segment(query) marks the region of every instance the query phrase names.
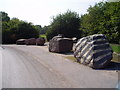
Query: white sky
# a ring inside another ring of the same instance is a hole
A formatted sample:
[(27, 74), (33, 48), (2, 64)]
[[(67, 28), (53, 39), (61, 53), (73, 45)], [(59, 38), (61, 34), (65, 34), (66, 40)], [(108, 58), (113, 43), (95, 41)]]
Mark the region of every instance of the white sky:
[[(10, 17), (11, 18), (15, 17), (21, 20), (28, 21), (26, 22), (31, 22), (35, 25), (40, 25), (44, 26), (45, 25), (49, 25), (50, 23), (51, 20), (52, 22), (52, 17), (58, 15), (59, 13), (63, 13), (67, 11), (69, 8), (69, 10), (77, 12), (79, 15), (84, 14), (86, 13), (89, 6), (92, 5), (92, 6), (96, 3), (101, 2), (99, 1), (104, 1), (102, 0), (0, 0), (0, 11), (5, 11)], [(105, 1), (107, 0), (103, 0)]]

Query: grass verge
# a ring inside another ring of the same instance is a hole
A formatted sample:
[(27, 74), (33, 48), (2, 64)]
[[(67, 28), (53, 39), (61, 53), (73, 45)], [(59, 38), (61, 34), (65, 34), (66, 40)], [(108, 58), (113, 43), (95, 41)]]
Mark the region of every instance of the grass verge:
[(76, 58), (73, 56), (65, 56), (65, 58), (70, 59), (68, 60), (76, 61)]
[(119, 53), (120, 53), (120, 45), (116, 44), (110, 44), (110, 45), (112, 48), (114, 52)]
[(113, 57), (112, 61), (119, 62), (120, 64), (120, 55), (114, 54), (113, 52)]
[[(115, 54), (113, 54), (113, 58), (112, 61), (117, 62), (119, 62), (120, 64), (120, 56)], [(76, 58), (73, 56), (65, 56), (65, 58), (70, 59), (68, 60), (76, 61)]]

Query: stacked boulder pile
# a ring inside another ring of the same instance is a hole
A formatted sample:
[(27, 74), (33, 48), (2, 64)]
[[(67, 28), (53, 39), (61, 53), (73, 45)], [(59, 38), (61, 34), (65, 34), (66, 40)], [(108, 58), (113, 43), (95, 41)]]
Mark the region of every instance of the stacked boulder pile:
[(35, 38), (23, 39), (18, 39), (16, 42), (17, 45), (26, 45), (24, 44), (29, 45), (44, 45), (45, 41), (46, 40), (42, 37), (36, 39)]
[(69, 38), (65, 38), (63, 35), (59, 34), (59, 35), (52, 38), (49, 42), (49, 51), (51, 52), (55, 52), (60, 53), (63, 52), (61, 53), (66, 52), (70, 52), (72, 50), (73, 44), (73, 40)]
[(96, 34), (94, 35), (93, 35), (81, 38), (76, 44), (74, 47), (74, 56), (77, 60), (79, 62), (85, 65), (87, 65), (93, 68), (105, 68), (110, 62), (112, 58), (112, 54), (113, 52), (110, 46), (108, 41), (107, 40), (106, 36), (102, 34)]

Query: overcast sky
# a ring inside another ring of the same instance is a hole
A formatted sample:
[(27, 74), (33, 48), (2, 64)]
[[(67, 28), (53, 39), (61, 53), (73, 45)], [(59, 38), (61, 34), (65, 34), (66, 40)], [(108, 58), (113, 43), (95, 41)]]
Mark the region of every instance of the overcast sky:
[[(49, 25), (52, 20), (51, 18), (54, 16), (58, 15), (59, 13), (63, 13), (67, 11), (69, 8), (69, 10), (77, 12), (79, 15), (84, 14), (86, 13), (88, 8), (91, 4), (92, 6), (101, 1), (104, 1), (102, 0), (0, 0), (0, 11), (5, 11), (10, 17), (11, 18), (16, 17), (20, 19), (21, 20), (28, 21), (26, 22), (31, 22), (35, 25), (40, 25), (44, 26), (45, 25)], [(103, 0), (105, 1), (107, 0)]]

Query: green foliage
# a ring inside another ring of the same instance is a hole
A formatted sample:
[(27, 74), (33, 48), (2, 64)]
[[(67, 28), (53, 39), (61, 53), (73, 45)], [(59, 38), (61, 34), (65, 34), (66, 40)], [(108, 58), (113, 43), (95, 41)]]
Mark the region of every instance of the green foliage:
[(25, 22), (20, 20), (16, 18), (14, 18), (9, 21), (3, 21), (2, 24), (2, 43), (5, 44), (9, 44), (16, 43), (16, 40), (19, 39), (23, 38), (26, 39), (31, 38), (35, 38), (39, 37), (39, 30), (33, 25), (32, 24), (32, 23)]
[(51, 25), (50, 25), (48, 30), (46, 34), (48, 40), (49, 40), (56, 35), (61, 34), (62, 34), (66, 37), (70, 38), (75, 37), (79, 38), (82, 36), (80, 35), (81, 33), (79, 29), (80, 25), (80, 20), (79, 16), (76, 12), (72, 12), (68, 10), (66, 13), (57, 15), (58, 16), (54, 17), (52, 22)]
[(28, 23), (23, 21), (19, 24), (18, 25), (17, 32), (18, 38), (32, 38), (30, 37), (35, 38), (39, 37), (39, 32), (34, 25), (31, 24), (33, 23)]
[(2, 14), (2, 19), (3, 23), (5, 20), (6, 22), (10, 21), (10, 18), (7, 13), (0, 11), (0, 14)]
[(48, 41), (53, 38), (53, 37), (58, 35), (58, 33), (56, 29), (55, 30), (55, 26), (54, 29), (50, 27), (49, 28), (46, 33), (46, 35), (47, 41)]
[[(3, 43), (6, 43), (15, 42), (16, 39), (23, 38), (38, 37), (40, 33), (41, 34), (46, 34), (47, 39), (48, 41), (53, 37), (59, 34), (64, 34), (64, 36), (70, 38), (75, 37), (80, 38), (84, 36), (95, 34), (105, 34), (107, 37), (110, 43), (113, 43), (120, 44), (120, 2), (100, 2), (93, 6), (94, 7), (90, 6), (88, 9), (88, 13), (81, 16), (81, 19), (79, 16), (76, 12), (72, 12), (68, 10), (66, 13), (60, 14), (53, 18), (53, 20), (49, 26), (44, 26), (43, 28), (39, 25), (37, 25), (35, 26), (30, 23), (22, 21), (16, 18), (13, 18), (11, 21), (7, 13), (3, 12), (0, 12), (2, 14), (2, 18), (3, 38)], [(114, 0), (110, 0), (108, 1), (112, 1)]]
[(119, 2), (120, 0), (106, 0), (109, 2)]
[(99, 34), (101, 33), (106, 35), (107, 36), (110, 43), (120, 43), (120, 37), (119, 39), (120, 35), (120, 2), (110, 2), (112, 3), (107, 2), (103, 3), (104, 2), (101, 2), (95, 5), (96, 6), (90, 7), (88, 9), (88, 14), (82, 15), (81, 18), (81, 26), (80, 28), (83, 32), (84, 30), (84, 36), (90, 35), (93, 34)]
[(39, 35), (42, 31), (42, 29), (41, 25), (35, 25), (35, 26), (39, 32)]
[(40, 32), (40, 34), (45, 34), (47, 31), (49, 27), (50, 26), (44, 26)]
[(40, 36), (41, 34), (45, 34), (49, 27), (49, 26), (40, 27), (42, 26), (40, 25), (35, 25), (35, 26), (39, 31)]
[(46, 35), (44, 34), (40, 34), (39, 37), (41, 37), (45, 38), (46, 42), (47, 40)]

